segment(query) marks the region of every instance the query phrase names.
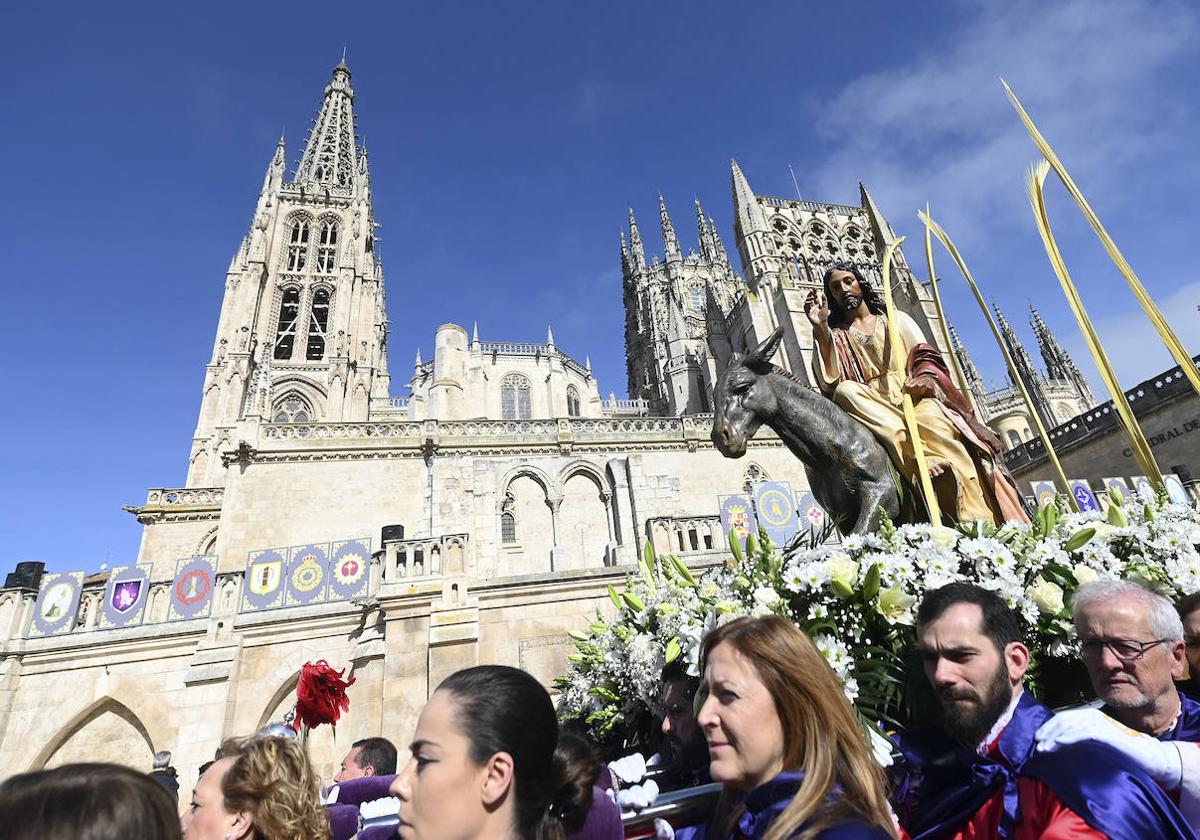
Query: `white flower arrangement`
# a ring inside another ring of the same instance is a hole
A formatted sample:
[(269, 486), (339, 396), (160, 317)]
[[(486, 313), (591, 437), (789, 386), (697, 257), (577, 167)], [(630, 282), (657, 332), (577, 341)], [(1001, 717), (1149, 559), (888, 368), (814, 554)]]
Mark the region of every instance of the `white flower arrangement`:
[(825, 534), (809, 533), (806, 545), (785, 558), (770, 542), (751, 533), (744, 545), (731, 538), (731, 560), (699, 577), (676, 556), (655, 557), (650, 546), (622, 592), (609, 588), (615, 611), (607, 618), (600, 610), (587, 632), (572, 632), (576, 647), (567, 673), (558, 679), (560, 717), (585, 721), (597, 739), (626, 744), (644, 744), (658, 731), (660, 676), (664, 665), (679, 661), (689, 674), (698, 675), (700, 642), (707, 631), (739, 616), (777, 614), (789, 618), (812, 638), (864, 718), (895, 727), (907, 720), (906, 686), (914, 675), (903, 659), (914, 647), (914, 610), (926, 592), (954, 581), (972, 582), (997, 592), (1023, 620), (1035, 659), (1067, 659), (1078, 653), (1069, 608), (1076, 587), (1091, 580), (1129, 578), (1173, 599), (1200, 589), (1200, 512), (1193, 506), (1170, 502), (1165, 495), (1126, 501), (1114, 491), (1106, 513), (1065, 513), (1057, 502), (1040, 507), (1031, 525), (1006, 524), (998, 529), (978, 522), (954, 528), (924, 524), (893, 526), (886, 521), (877, 534), (847, 536), (840, 545), (822, 545)]

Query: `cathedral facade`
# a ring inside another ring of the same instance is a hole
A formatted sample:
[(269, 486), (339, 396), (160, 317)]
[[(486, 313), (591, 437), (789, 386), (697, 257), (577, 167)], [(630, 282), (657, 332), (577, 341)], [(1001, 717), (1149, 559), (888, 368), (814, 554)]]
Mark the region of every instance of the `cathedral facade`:
[[(153, 751), (172, 750), (185, 790), (222, 738), (254, 731), (290, 709), (300, 665), (320, 657), (349, 670), (351, 711), (336, 731), (313, 732), (309, 751), (327, 779), (352, 740), (382, 734), (403, 745), (428, 692), (457, 668), (484, 662), (523, 666), (549, 685), (573, 647), (567, 632), (585, 625), (648, 545), (700, 567), (726, 558), (717, 500), (766, 480), (788, 481), (797, 495), (807, 489), (802, 467), (766, 428), (741, 460), (723, 459), (710, 442), (713, 382), (729, 357), (784, 328), (779, 363), (807, 383), (814, 339), (802, 303), (831, 261), (842, 259), (878, 281), (881, 253), (895, 235), (864, 187), (855, 206), (756, 196), (736, 161), (731, 168), (735, 221), (732, 250), (696, 201), (697, 242), (685, 255), (662, 196), (658, 203), (664, 255), (649, 258), (633, 212), (620, 247), (629, 397), (605, 396), (589, 365), (562, 352), (549, 330), (544, 342), (482, 340), (477, 329), (449, 323), (436, 328), (433, 359), (416, 359), (404, 395), (393, 395), (383, 266), (376, 247), (369, 160), (358, 139), (350, 69), (335, 66), (298, 168), (288, 176), (282, 138), (268, 164), (248, 232), (230, 261), (209, 363), (205, 367), (185, 486), (152, 488), (143, 503), (125, 507), (144, 526), (136, 564), (148, 573), (144, 615), (138, 624), (114, 629), (104, 623), (106, 574), (82, 578), (76, 611), (60, 633), (34, 634), (37, 584), (0, 588), (0, 776), (76, 760), (114, 760), (148, 768)], [(249, 557), (348, 540), (370, 544), (369, 578), (355, 598), (250, 611)], [(936, 344), (950, 351), (928, 292), (897, 251), (895, 298)], [(190, 557), (212, 563), (211, 609), (201, 618), (180, 617), (172, 606), (177, 572)]]

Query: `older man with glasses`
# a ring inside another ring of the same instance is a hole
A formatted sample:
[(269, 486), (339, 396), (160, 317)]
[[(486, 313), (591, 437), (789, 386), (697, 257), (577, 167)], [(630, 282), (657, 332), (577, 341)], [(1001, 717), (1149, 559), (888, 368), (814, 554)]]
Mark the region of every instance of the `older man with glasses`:
[(1080, 586), (1072, 605), (1083, 660), (1103, 708), (1071, 710), (1059, 714), (1042, 726), (1037, 735), (1039, 751), (1050, 751), (1062, 745), (1091, 740), (1105, 742), (1125, 754), (1179, 801), (1180, 810), (1194, 828), (1200, 825), (1200, 704), (1179, 692), (1174, 682), (1184, 673), (1185, 654), (1184, 627), (1175, 609), (1169, 600), (1136, 584), (1123, 581), (1097, 581)]

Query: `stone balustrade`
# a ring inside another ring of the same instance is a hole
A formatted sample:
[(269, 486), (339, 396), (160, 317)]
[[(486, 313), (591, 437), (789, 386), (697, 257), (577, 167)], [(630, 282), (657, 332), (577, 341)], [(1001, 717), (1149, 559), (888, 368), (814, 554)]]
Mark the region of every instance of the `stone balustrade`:
[(211, 488), (152, 488), (148, 492), (146, 508), (158, 507), (164, 510), (179, 509), (190, 507), (210, 507), (220, 509), (223, 499), (224, 489), (219, 487)]
[(658, 517), (646, 520), (646, 536), (651, 542), (657, 555), (674, 554), (689, 563), (707, 559), (718, 559), (726, 554), (726, 544), (719, 516)]
[(467, 534), (452, 534), (439, 537), (393, 540), (384, 543), (382, 551), (383, 583), (409, 582), (463, 574), (466, 567), (466, 548), (469, 538)]

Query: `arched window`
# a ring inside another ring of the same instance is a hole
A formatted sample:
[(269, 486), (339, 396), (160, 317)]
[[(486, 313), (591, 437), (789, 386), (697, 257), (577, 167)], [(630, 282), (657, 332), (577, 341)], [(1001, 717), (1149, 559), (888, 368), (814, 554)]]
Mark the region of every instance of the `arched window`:
[(530, 387), (529, 379), (519, 374), (512, 373), (505, 377), (501, 386), (502, 418), (506, 420), (524, 420), (531, 419)]
[(306, 264), (310, 231), (308, 220), (302, 218), (293, 222), (291, 228), (287, 256), (287, 271), (302, 271)]
[(577, 417), (581, 416), (581, 406), (579, 394), (574, 386), (568, 386), (566, 394), (568, 417)]
[(696, 312), (702, 312), (704, 309), (704, 294), (703, 289), (699, 286), (693, 286), (690, 290), (690, 301), (691, 309)]
[(306, 401), (297, 394), (293, 392), (286, 395), (277, 402), (272, 414), (272, 423), (307, 423), (312, 419), (312, 411)]
[(296, 288), (289, 288), (283, 292), (273, 357), (277, 360), (289, 360), (292, 355), (299, 313), (300, 291)]
[(319, 361), (323, 358), (325, 351), (327, 325), (328, 327), (330, 293), (324, 289), (317, 289), (313, 295), (307, 342), (306, 355), (307, 360)]
[(507, 493), (501, 507), (501, 536), (503, 544), (513, 544), (517, 542), (517, 525), (514, 511), (516, 503), (515, 496), (511, 493)]
[(1007, 434), (1008, 435), (1010, 447), (1014, 448), (1020, 446), (1022, 442), (1019, 433), (1014, 430), (1009, 430)]
[(317, 254), (317, 273), (332, 274), (335, 267), (336, 248), (338, 239), (338, 226), (335, 220), (327, 220), (322, 223)]

